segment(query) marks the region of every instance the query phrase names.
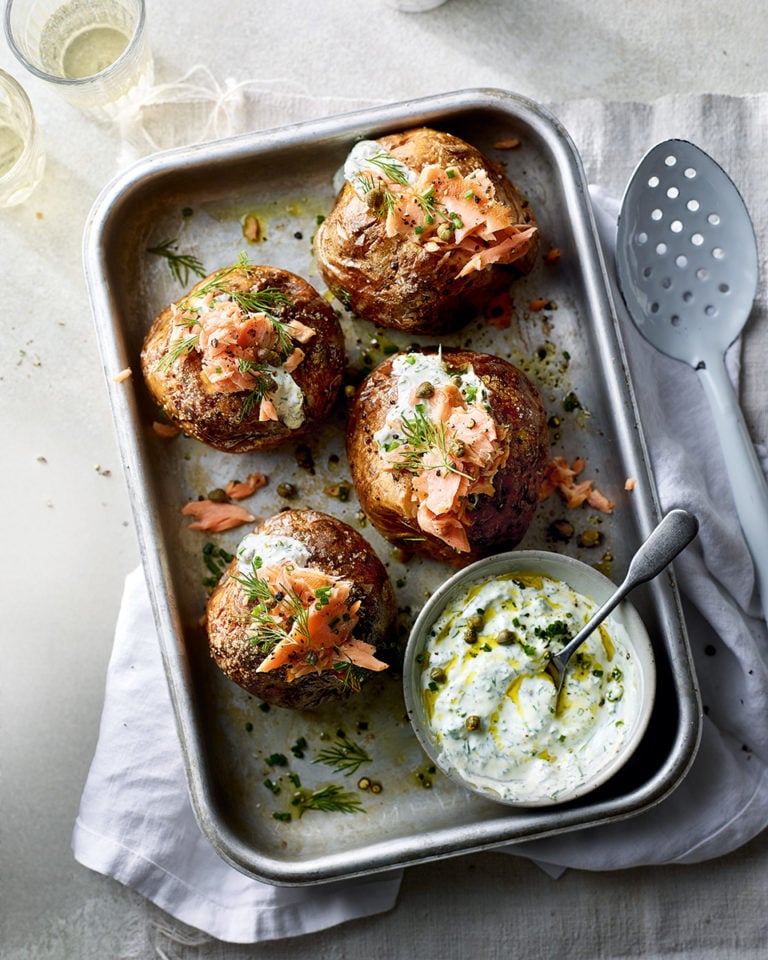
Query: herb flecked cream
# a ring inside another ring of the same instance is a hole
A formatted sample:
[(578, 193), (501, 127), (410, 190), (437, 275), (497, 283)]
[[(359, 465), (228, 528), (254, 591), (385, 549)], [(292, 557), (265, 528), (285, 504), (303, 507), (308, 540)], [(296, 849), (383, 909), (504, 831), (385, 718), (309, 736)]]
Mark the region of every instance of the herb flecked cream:
[[(534, 565), (468, 579), (462, 588), (453, 590), (429, 619), (413, 663), (412, 696), (418, 700), (417, 725), (440, 767), (457, 779), (493, 799), (524, 805), (545, 805), (573, 799), (605, 780), (624, 760), (642, 734), (652, 698), (653, 662), (646, 631), (637, 629), (635, 613), (630, 632), (616, 613), (598, 627), (572, 658), (557, 710), (555, 682), (548, 669), (549, 660), (587, 621), (602, 602)], [(558, 556), (560, 562), (579, 563)]]

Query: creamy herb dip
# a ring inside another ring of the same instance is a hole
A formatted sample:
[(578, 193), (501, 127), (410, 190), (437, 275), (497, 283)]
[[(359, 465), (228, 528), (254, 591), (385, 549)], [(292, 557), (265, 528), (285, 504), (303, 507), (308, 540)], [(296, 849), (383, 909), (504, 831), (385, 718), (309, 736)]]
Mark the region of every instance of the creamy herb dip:
[(309, 558), (309, 551), (303, 543), (291, 537), (254, 533), (250, 533), (243, 538), (237, 548), (236, 553), (239, 573), (244, 576), (250, 575), (253, 571), (253, 561), (258, 557), (261, 561), (261, 566), (265, 567), (285, 563), (292, 563), (297, 567), (305, 567)]
[(517, 573), (479, 581), (454, 598), (435, 623), (427, 640), (421, 666), (421, 691), (427, 719), (445, 765), (455, 768), (464, 780), (507, 801), (535, 804), (564, 800), (615, 758), (631, 731), (642, 688), (640, 673), (625, 627), (610, 617), (591, 635), (570, 661), (559, 710), (555, 715), (555, 683), (546, 669), (550, 652), (557, 652), (587, 621), (598, 605), (561, 581), (535, 573)]

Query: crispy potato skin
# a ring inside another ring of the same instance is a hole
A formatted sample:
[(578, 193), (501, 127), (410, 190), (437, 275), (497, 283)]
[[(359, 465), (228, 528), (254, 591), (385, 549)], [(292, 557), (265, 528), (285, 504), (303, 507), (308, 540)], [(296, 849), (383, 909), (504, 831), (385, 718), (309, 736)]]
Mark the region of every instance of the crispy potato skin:
[[(345, 578), (353, 582), (352, 599), (361, 601), (356, 637), (377, 646), (377, 657), (389, 662), (394, 650), (393, 624), (396, 610), (393, 590), (386, 570), (368, 542), (351, 527), (334, 517), (311, 510), (288, 510), (268, 519), (258, 529), (259, 533), (296, 538), (310, 550), (310, 556), (307, 565), (328, 574)], [(250, 606), (243, 590), (235, 580), (237, 561), (233, 560), (209, 598), (206, 610), (206, 626), (211, 654), (222, 671), (233, 681), (263, 701), (279, 706), (303, 710), (314, 709), (326, 701), (347, 696), (351, 691), (335, 673), (310, 674), (288, 682), (284, 667), (264, 673), (255, 672), (266, 655), (251, 641)]]
[[(531, 270), (538, 254), (538, 232), (525, 256), (511, 265), (497, 264), (456, 279), (464, 261), (461, 254), (436, 255), (427, 252), (419, 242), (404, 236), (387, 237), (383, 223), (363, 202), (349, 183), (344, 183), (331, 212), (316, 232), (315, 248), (318, 267), (330, 290), (357, 315), (382, 326), (412, 333), (436, 335), (454, 331), (474, 316), (488, 298)], [(485, 169), (495, 186), (497, 198), (512, 208), (518, 223), (535, 225), (534, 213), (501, 168), (460, 138), (428, 128), (418, 128), (377, 139), (384, 149), (416, 171), (431, 163), (454, 168), (464, 176), (479, 168)]]
[(279, 421), (259, 421), (258, 407), (244, 415), (246, 392), (216, 393), (208, 391), (201, 377), (201, 357), (195, 350), (168, 364), (157, 367), (167, 352), (170, 339), (174, 331), (172, 311), (170, 305), (158, 315), (146, 336), (141, 354), (141, 364), (146, 384), (153, 399), (173, 422), (189, 435), (214, 448), (228, 452), (241, 453), (272, 447), (307, 433), (330, 413), (342, 381), (344, 362), (344, 339), (338, 319), (328, 302), (305, 280), (285, 270), (270, 266), (252, 266), (231, 270), (221, 270), (200, 281), (179, 303), (218, 276), (226, 277), (222, 288), (242, 291), (275, 288), (283, 292), (293, 302), (275, 308), (275, 314), (282, 320), (296, 319), (316, 330), (315, 337), (302, 347), (306, 355), (292, 375), (304, 394), (304, 421), (298, 429), (292, 429)]
[(379, 532), (392, 542), (399, 542), (404, 549), (460, 567), (489, 554), (514, 547), (524, 536), (538, 506), (538, 493), (549, 454), (548, 432), (545, 410), (536, 389), (518, 368), (496, 356), (461, 350), (443, 350), (443, 358), (449, 368), (461, 369), (470, 364), (489, 390), (489, 401), (494, 421), (508, 428), (507, 442), (511, 448), (506, 466), (493, 479), (494, 495), (480, 495), (467, 534), (472, 551), (460, 553), (438, 538), (421, 530), (408, 507), (411, 489), (410, 476), (405, 472), (385, 471), (373, 434), (383, 426), (389, 409), (396, 400), (396, 383), (392, 373), (393, 355), (374, 369), (363, 382), (353, 401), (348, 419), (346, 446), (353, 482), (363, 509)]

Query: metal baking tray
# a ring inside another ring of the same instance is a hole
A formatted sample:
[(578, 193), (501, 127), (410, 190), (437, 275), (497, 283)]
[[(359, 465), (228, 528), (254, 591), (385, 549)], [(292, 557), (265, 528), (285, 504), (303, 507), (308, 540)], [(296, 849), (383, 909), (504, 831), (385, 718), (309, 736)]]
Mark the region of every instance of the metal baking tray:
[[(345, 502), (325, 492), (349, 477), (343, 450), (344, 403), (324, 428), (306, 440), (315, 467), (298, 466), (295, 444), (259, 456), (217, 453), (186, 437), (162, 441), (151, 429), (155, 412), (139, 374), (141, 339), (157, 312), (185, 291), (172, 277), (165, 260), (146, 251), (166, 238), (177, 238), (179, 251), (195, 253), (209, 272), (234, 262), (242, 250), (254, 261), (290, 268), (324, 291), (312, 258), (311, 241), (318, 219), (332, 208), (335, 175), (354, 141), (422, 124), (456, 133), (502, 164), (533, 206), (540, 225), (543, 249), (560, 251), (555, 263), (542, 258), (530, 276), (514, 285), (512, 322), (504, 329), (481, 318), (439, 342), (499, 353), (524, 369), (539, 388), (551, 416), (553, 453), (586, 459), (585, 473), (617, 504), (611, 516), (583, 508), (568, 511), (556, 496), (544, 502), (521, 547), (556, 549), (598, 564), (618, 582), (632, 552), (659, 519), (656, 496), (579, 156), (565, 129), (545, 109), (522, 97), (498, 90), (469, 90), (371, 109), (163, 153), (141, 161), (106, 187), (91, 211), (84, 237), (85, 269), (114, 419), (194, 806), (201, 828), (222, 857), (248, 875), (276, 884), (300, 885), (359, 875), (615, 821), (653, 807), (679, 784), (693, 760), (700, 733), (700, 705), (677, 591), (671, 571), (632, 595), (655, 643), (659, 691), (647, 735), (631, 762), (602, 788), (578, 801), (543, 810), (516, 810), (472, 797), (431, 770), (405, 718), (399, 676), (380, 676), (357, 698), (312, 714), (268, 709), (221, 675), (208, 653), (200, 622), (207, 595), (202, 549), (208, 539), (231, 551), (248, 528), (212, 536), (189, 530), (181, 505), (254, 469), (267, 473), (271, 481), (246, 504), (263, 518), (287, 505), (325, 510), (361, 528), (385, 563), (396, 589), (402, 630), (449, 569), (430, 561), (403, 561), (362, 517), (353, 495)], [(412, 342), (355, 319), (341, 309), (351, 370), (363, 372), (396, 347)], [(357, 794), (365, 813), (298, 812), (289, 802), (297, 781), (307, 790), (333, 783)], [(364, 748), (372, 759), (350, 777), (316, 761), (318, 753), (342, 734)], [(566, 517), (576, 529), (570, 542), (552, 542), (550, 523)], [(263, 236), (251, 245), (243, 235), (243, 221), (255, 214)], [(601, 535), (599, 547), (579, 547), (577, 535), (588, 529)], [(293, 483), (298, 493), (289, 503), (277, 493), (281, 482)], [(361, 775), (382, 786), (379, 793), (357, 788)], [(128, 366), (134, 376), (119, 383), (111, 378)], [(275, 766), (275, 753), (287, 758), (284, 766)]]

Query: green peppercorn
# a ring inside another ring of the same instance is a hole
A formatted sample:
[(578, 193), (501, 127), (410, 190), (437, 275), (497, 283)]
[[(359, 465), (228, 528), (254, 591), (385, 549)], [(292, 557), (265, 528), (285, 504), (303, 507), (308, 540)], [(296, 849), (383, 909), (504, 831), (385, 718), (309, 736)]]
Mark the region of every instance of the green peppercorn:
[(447, 222), (443, 222), (438, 227), (436, 232), (439, 239), (445, 242), (450, 242), (454, 239), (455, 227)]

